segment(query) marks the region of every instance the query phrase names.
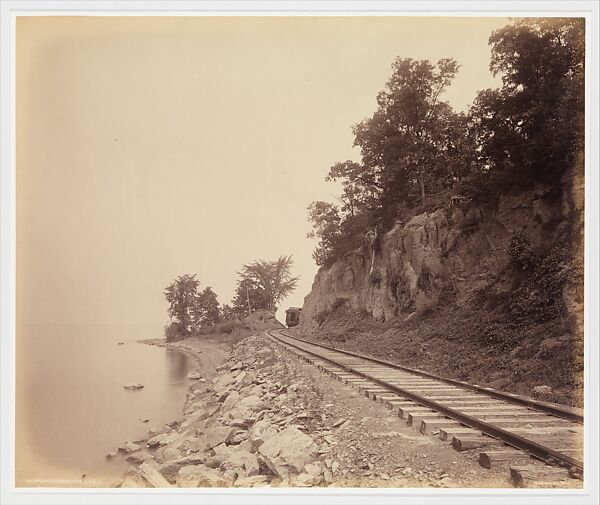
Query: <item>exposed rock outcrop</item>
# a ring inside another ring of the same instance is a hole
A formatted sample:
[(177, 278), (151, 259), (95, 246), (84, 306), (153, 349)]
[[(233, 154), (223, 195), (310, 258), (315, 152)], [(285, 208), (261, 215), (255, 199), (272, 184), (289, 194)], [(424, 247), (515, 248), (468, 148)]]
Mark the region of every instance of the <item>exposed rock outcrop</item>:
[[(460, 305), (479, 289), (490, 289), (497, 296), (509, 292), (515, 287), (515, 275), (510, 270), (509, 242), (514, 233), (524, 234), (535, 251), (547, 251), (559, 241), (577, 240), (578, 236), (572, 237), (574, 230), (578, 230), (580, 243), (583, 226), (582, 180), (577, 176), (569, 175), (564, 178), (562, 196), (553, 188), (539, 186), (525, 193), (501, 195), (497, 201), (486, 205), (476, 205), (463, 199), (452, 199), (436, 210), (417, 215), (405, 223), (399, 221), (390, 231), (378, 237), (373, 246), (367, 238), (362, 247), (349, 253), (329, 267), (323, 267), (318, 271), (311, 292), (305, 297), (299, 329), (304, 332), (311, 332), (318, 327), (332, 310), (344, 304), (356, 312), (369, 314), (378, 320), (408, 319), (450, 300)], [(568, 309), (572, 313), (582, 309), (582, 299), (576, 290), (565, 288)]]

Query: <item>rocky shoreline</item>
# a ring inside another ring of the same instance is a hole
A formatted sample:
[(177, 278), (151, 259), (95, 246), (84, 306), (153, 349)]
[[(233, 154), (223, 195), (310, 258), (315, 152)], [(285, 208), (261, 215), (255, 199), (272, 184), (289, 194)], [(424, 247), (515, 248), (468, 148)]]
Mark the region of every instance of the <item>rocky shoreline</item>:
[[(213, 374), (202, 374), (196, 370), (187, 376), (192, 382), (181, 417), (167, 425), (149, 430), (147, 439), (125, 443), (119, 449), (131, 465), (116, 487), (249, 487), (269, 485), (293, 486), (313, 486), (332, 480), (333, 472), (319, 461), (319, 447), (306, 432), (306, 421), (314, 421), (314, 416), (305, 411), (294, 413), (292, 408), (282, 406), (290, 394), (297, 396), (302, 386), (301, 381), (288, 387), (273, 379), (277, 372), (286, 372), (276, 363), (275, 352), (264, 345), (265, 336), (251, 336), (233, 347), (224, 364), (218, 367)], [(201, 351), (183, 342), (167, 343), (158, 339), (149, 339), (142, 342), (188, 353), (199, 362)], [(255, 347), (255, 353), (249, 351), (248, 347)]]
[[(471, 458), (436, 443), (407, 429), (399, 419), (384, 409), (374, 408), (372, 403), (350, 388), (341, 387), (337, 381), (325, 382), (317, 370), (294, 357), (261, 334), (249, 336), (231, 347), (217, 368), (189, 373), (190, 388), (181, 417), (166, 425), (150, 429), (146, 439), (123, 445), (120, 449), (130, 465), (117, 487), (303, 487), (312, 486), (335, 487), (510, 487), (504, 471), (483, 471)], [(201, 341), (170, 344), (152, 339), (148, 343), (187, 352), (198, 360), (202, 358)]]

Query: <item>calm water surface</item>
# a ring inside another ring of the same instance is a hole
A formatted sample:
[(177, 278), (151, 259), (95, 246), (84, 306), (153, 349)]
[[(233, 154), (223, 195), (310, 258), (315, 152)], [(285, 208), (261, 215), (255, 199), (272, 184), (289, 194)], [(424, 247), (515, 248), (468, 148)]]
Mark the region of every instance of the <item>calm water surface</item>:
[[(188, 386), (186, 375), (194, 365), (194, 359), (183, 353), (138, 343), (123, 336), (97, 330), (68, 328), (57, 331), (50, 339), (48, 334), (38, 338), (41, 329), (31, 329), (18, 335), (17, 384), (17, 486), (108, 486), (118, 480), (125, 466), (123, 456), (107, 462), (104, 455), (115, 450), (123, 441), (132, 441), (146, 437), (148, 428), (169, 422), (180, 416)], [(146, 387), (136, 391), (124, 390), (123, 384), (140, 382)], [(126, 345), (117, 345), (117, 341), (124, 341)]]

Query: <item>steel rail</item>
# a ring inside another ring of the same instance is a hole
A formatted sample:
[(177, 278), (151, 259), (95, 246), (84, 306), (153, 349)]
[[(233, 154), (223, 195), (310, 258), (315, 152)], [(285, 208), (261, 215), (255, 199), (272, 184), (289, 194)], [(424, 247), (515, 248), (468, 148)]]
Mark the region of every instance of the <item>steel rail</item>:
[[(351, 373), (369, 380), (404, 397), (410, 398), (417, 403), (428, 407), (471, 428), (476, 429), (490, 436), (501, 440), (509, 445), (525, 451), (538, 458), (549, 463), (560, 462), (583, 471), (583, 462), (510, 432), (455, 410), (401, 387), (394, 385), (344, 364), (293, 343), (288, 342), (273, 334), (275, 330), (271, 330), (266, 333), (277, 341), (300, 350), (343, 369)], [(301, 341), (310, 345), (322, 346), (284, 334), (285, 337)]]
[(391, 367), (400, 370), (474, 391), (511, 403), (542, 411), (548, 414), (566, 419), (573, 422), (583, 424), (584, 418), (583, 414), (573, 408), (557, 404), (541, 401), (467, 383), (458, 380), (442, 377), (420, 370), (414, 369), (385, 360), (317, 343), (295, 336), (290, 335), (281, 330), (278, 330), (285, 336), (305, 343), (326, 349)]

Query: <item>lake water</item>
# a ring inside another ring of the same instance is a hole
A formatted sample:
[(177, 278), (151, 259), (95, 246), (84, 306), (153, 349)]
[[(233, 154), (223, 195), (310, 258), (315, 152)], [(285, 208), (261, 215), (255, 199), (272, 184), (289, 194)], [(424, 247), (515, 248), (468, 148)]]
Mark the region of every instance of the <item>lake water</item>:
[[(76, 328), (55, 329), (50, 336), (47, 329), (31, 328), (18, 334), (17, 347), (17, 371), (16, 476), (17, 486), (35, 487), (40, 486), (109, 486), (118, 481), (126, 465), (123, 455), (108, 461), (104, 457), (124, 442), (145, 438), (149, 428), (170, 422), (181, 415), (189, 383), (185, 376), (196, 362), (184, 353), (139, 343), (106, 329)], [(124, 390), (124, 384), (138, 382), (144, 385), (143, 389), (134, 391)], [(117, 341), (124, 341), (126, 345), (117, 345)]]

